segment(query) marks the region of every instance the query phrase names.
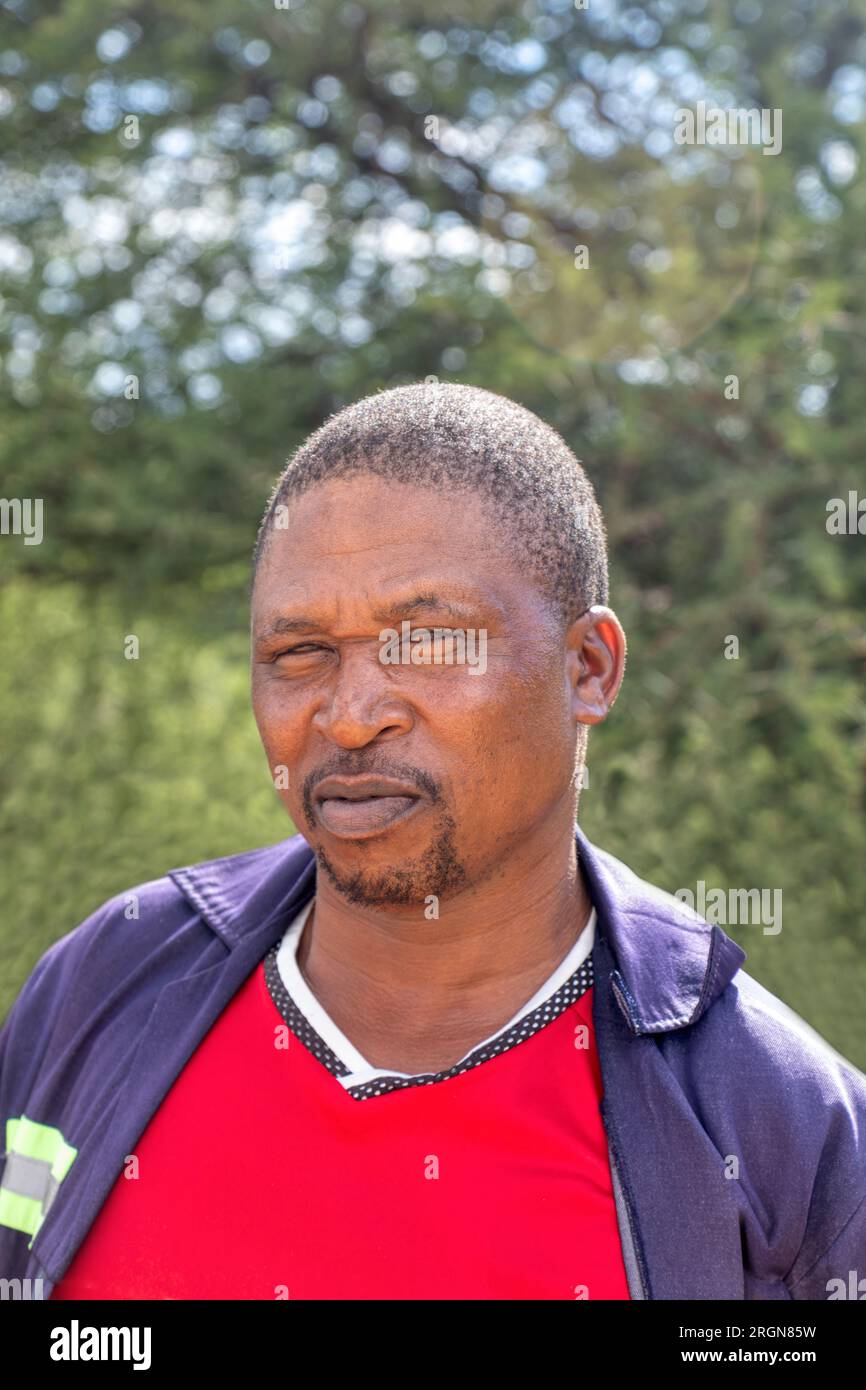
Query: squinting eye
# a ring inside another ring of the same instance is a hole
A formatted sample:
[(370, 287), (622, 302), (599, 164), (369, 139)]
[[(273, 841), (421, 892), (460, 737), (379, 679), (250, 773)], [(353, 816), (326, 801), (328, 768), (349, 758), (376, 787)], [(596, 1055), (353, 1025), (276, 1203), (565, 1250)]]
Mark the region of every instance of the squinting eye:
[(284, 657), (296, 655), (304, 655), (311, 652), (327, 650), (320, 644), (302, 644), (297, 646), (283, 651), (276, 654), (274, 659), (278, 660)]

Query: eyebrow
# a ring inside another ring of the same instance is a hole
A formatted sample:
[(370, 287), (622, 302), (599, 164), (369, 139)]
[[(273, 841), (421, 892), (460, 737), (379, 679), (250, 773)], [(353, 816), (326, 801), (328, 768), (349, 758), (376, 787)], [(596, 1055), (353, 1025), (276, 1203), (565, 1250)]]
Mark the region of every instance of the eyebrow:
[[(473, 615), (473, 607), (443, 597), (432, 592), (417, 593), (408, 599), (390, 602), (387, 606), (374, 609), (373, 618), (384, 626), (419, 610), (437, 610), (453, 618), (464, 619)], [(266, 641), (274, 637), (312, 631), (321, 628), (321, 621), (309, 616), (298, 615), (293, 617), (279, 616), (256, 634), (256, 640)]]
[(432, 592), (422, 592), (406, 600), (399, 600), (390, 604), (386, 607), (374, 610), (374, 617), (382, 621), (400, 617), (404, 618), (409, 614), (419, 609), (440, 611), (451, 616), (461, 617), (472, 616), (472, 605), (447, 599)]
[(300, 616), (294, 618), (280, 617), (274, 620), (255, 634), (257, 640), (265, 641), (273, 637), (287, 635), (297, 632), (314, 630), (321, 625), (311, 618)]

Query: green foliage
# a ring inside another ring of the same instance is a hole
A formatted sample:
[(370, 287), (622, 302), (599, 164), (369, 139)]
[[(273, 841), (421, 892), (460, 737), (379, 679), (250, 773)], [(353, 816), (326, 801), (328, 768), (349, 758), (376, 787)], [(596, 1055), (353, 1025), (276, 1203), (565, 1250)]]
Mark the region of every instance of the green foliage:
[[(4, 928), (0, 936), (0, 1015), (40, 953), (108, 897), (187, 862), (276, 841), (293, 832), (274, 791), (249, 708), (246, 635), (242, 627), (216, 635), (202, 595), (136, 613), (134, 625), (117, 595), (88, 596), (75, 584), (43, 586), (19, 579), (0, 594), (0, 616), (7, 655), (0, 674), (0, 705), (5, 723), (0, 777), (0, 837), (5, 845)], [(138, 659), (126, 659), (126, 638), (134, 631), (139, 641)]]

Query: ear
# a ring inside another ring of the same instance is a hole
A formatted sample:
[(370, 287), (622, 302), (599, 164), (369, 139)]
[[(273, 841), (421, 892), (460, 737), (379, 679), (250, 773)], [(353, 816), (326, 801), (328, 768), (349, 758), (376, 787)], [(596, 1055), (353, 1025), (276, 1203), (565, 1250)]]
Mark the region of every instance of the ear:
[(623, 629), (615, 613), (604, 605), (593, 605), (571, 625), (566, 635), (568, 669), (572, 692), (572, 704), (575, 721), (588, 725), (596, 724), (605, 719), (618, 694), (624, 674), (626, 655), (626, 641)]

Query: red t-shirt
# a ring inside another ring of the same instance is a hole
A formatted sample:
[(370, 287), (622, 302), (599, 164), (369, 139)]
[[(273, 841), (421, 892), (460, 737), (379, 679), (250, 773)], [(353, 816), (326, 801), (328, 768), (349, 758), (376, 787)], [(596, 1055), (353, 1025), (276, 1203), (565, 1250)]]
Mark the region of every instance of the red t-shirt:
[(374, 1079), (353, 1086), (348, 1068), (288, 995), (275, 948), (247, 980), (198, 1047), (151, 1120), (65, 1275), (53, 1292), (54, 1299), (526, 1299), (628, 1299), (604, 1130), (599, 1109), (602, 1085), (592, 1025), (591, 957), (546, 1002), (445, 1073), (425, 1078)]

